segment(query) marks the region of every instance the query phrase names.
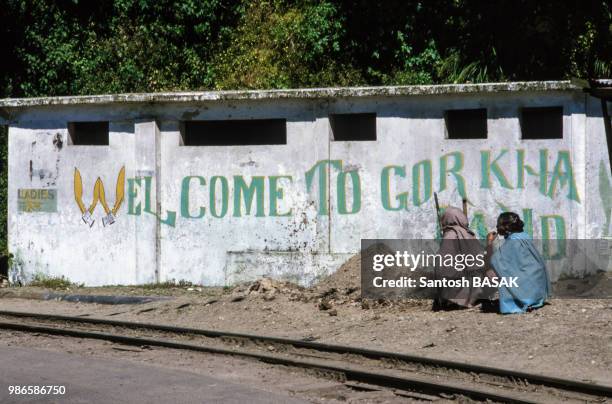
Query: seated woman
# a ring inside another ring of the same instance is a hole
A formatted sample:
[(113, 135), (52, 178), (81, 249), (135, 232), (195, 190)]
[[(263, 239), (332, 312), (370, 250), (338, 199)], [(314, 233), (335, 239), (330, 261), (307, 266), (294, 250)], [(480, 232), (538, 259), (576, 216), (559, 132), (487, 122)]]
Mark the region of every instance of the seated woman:
[[(504, 212), (498, 217), (497, 226), (497, 232), (492, 232), (487, 235), (488, 255), (490, 263), (497, 277), (510, 279), (515, 276), (517, 287), (499, 286), (500, 310), (501, 314), (523, 313), (529, 310), (543, 306), (549, 295), (550, 286), (545, 264), (540, 254), (535, 247), (529, 235), (522, 231), (524, 224), (516, 213), (510, 212)], [(505, 238), (505, 242), (493, 253), (493, 243), (498, 234)]]
[[(474, 287), (473, 277), (483, 278), (485, 274), (485, 265), (478, 266), (474, 261), (471, 265), (467, 265), (459, 270), (455, 267), (446, 267), (442, 266), (436, 267), (435, 279), (457, 280), (466, 279), (469, 286), (462, 286), (438, 288), (434, 305), (434, 309), (446, 309), (467, 308), (475, 306), (480, 299), (486, 299), (495, 291), (490, 288)], [(438, 254), (442, 256), (449, 254), (454, 256), (463, 255), (470, 255), (475, 256), (484, 254), (484, 249), (472, 230), (468, 226), (468, 219), (461, 209), (454, 207), (448, 207), (442, 216), (440, 222), (442, 229), (442, 240)]]

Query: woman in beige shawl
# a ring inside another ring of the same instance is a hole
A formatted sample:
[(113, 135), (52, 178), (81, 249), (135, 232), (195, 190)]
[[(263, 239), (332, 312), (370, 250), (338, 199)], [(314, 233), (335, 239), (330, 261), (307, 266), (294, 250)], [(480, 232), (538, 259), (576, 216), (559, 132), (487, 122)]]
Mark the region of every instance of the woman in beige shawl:
[[(478, 265), (480, 261), (473, 261), (470, 265), (436, 266), (436, 279), (443, 279), (459, 281), (466, 279), (469, 286), (449, 287), (442, 287), (437, 289), (437, 297), (434, 307), (441, 308), (467, 308), (475, 306), (479, 299), (488, 298), (491, 294), (491, 288), (473, 287), (473, 278), (485, 276), (485, 265)], [(468, 227), (468, 220), (465, 214), (457, 207), (447, 207), (441, 219), (441, 225), (443, 234), (439, 254), (444, 257), (450, 254), (456, 258), (460, 255), (471, 255), (475, 257), (480, 254), (484, 254), (484, 249), (475, 235)], [(454, 262), (461, 262), (457, 258)]]

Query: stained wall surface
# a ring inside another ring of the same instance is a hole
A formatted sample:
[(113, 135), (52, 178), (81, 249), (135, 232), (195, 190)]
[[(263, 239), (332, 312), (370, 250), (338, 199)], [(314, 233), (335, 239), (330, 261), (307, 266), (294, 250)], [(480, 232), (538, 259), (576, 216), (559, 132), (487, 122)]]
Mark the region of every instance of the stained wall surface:
[[(81, 102), (77, 100), (40, 102), (27, 106), (4, 102), (9, 115), (9, 249), (15, 256), (11, 277), (26, 280), (37, 273), (62, 276), (89, 285), (130, 284), (182, 279), (209, 285), (226, 285), (267, 275), (309, 284), (333, 271), (359, 249), (361, 238), (434, 238), (437, 232), (433, 196), (436, 191), (442, 206), (461, 206), (462, 196), (468, 197), (471, 226), (481, 238), (493, 228), (499, 212), (512, 209), (521, 215), (534, 239), (601, 238), (611, 236), (612, 184), (600, 103), (574, 88), (538, 86), (513, 91), (510, 84), (506, 90), (408, 91), (364, 92), (344, 90), (286, 97), (265, 92), (265, 96), (200, 98)], [(220, 146), (186, 146), (181, 131), (186, 120), (286, 119), (287, 144)], [(563, 139), (522, 140), (521, 107), (562, 106)], [(376, 112), (376, 141), (336, 141), (331, 131), (329, 114)], [(487, 109), (487, 139), (447, 139), (446, 110), (482, 108)], [(109, 121), (109, 146), (71, 145), (68, 122)], [(84, 222), (83, 206), (94, 222)]]

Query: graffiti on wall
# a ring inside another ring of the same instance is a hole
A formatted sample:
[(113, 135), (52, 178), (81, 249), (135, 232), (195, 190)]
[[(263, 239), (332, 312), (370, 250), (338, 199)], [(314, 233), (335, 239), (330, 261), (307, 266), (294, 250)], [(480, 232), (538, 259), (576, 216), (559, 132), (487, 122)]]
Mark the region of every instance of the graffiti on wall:
[[(514, 150), (502, 149), (496, 152), (489, 150), (479, 150), (479, 172), (464, 173), (465, 155), (460, 151), (449, 152), (437, 158), (420, 160), (410, 166), (398, 164), (385, 165), (375, 177), (378, 183), (372, 191), (379, 190), (378, 207), (390, 213), (422, 209), (433, 197), (434, 189), (438, 192), (454, 187), (459, 195), (470, 200), (467, 177), (482, 190), (522, 191), (531, 187), (544, 198), (553, 199), (561, 198), (574, 203), (581, 203), (569, 151), (563, 150), (552, 152), (547, 149), (539, 150), (535, 159), (527, 161), (525, 149)], [(92, 227), (94, 211), (99, 201), (106, 213), (102, 225), (113, 224), (124, 197), (124, 182), (127, 182), (127, 214), (137, 216), (144, 214), (154, 215), (162, 224), (174, 227), (178, 217), (188, 220), (210, 218), (214, 220), (226, 217), (277, 217), (292, 216), (294, 208), (285, 200), (286, 192), (294, 184), (294, 175), (251, 176), (247, 178), (241, 175), (185, 176), (180, 183), (180, 204), (177, 210), (167, 210), (162, 214), (154, 201), (154, 178), (150, 175), (125, 179), (125, 167), (121, 167), (117, 180), (115, 204), (111, 210), (107, 204), (102, 181), (99, 177), (95, 182), (92, 201), (88, 208), (84, 203), (82, 180), (79, 171), (75, 167), (74, 194), (84, 222)], [(319, 160), (304, 173), (306, 189), (302, 192), (312, 196), (319, 216), (328, 216), (331, 205), (339, 215), (353, 215), (360, 212), (365, 189), (370, 190), (375, 184), (363, 184), (359, 169), (340, 160)], [(565, 218), (554, 211), (550, 215), (539, 215), (539, 224), (542, 236), (548, 238), (565, 238), (566, 229)], [(471, 226), (481, 235), (486, 233), (484, 212), (474, 211)], [(529, 232), (533, 233), (534, 212), (531, 207), (521, 208)], [(208, 202), (192, 206), (193, 195)], [(496, 207), (502, 211), (509, 209), (499, 200)]]
[(101, 204), (106, 215), (102, 219), (103, 227), (114, 223), (118, 211), (123, 203), (125, 192), (125, 165), (120, 170), (117, 178), (115, 200), (114, 207), (110, 209), (106, 199), (105, 189), (102, 181), (99, 176), (95, 182), (93, 192), (93, 199), (88, 208), (83, 201), (83, 182), (79, 170), (75, 166), (74, 179), (74, 194), (75, 200), (82, 214), (82, 220), (92, 228), (95, 221), (93, 214), (98, 203)]
[(24, 212), (28, 213), (37, 212), (41, 212), (50, 213), (57, 212), (57, 189), (18, 189), (18, 208), (19, 212)]

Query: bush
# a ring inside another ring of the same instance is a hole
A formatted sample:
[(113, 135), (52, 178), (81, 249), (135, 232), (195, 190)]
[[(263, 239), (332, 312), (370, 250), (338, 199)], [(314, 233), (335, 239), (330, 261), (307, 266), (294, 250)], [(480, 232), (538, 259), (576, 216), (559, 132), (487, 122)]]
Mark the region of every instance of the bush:
[(37, 273), (34, 277), (28, 284), (28, 286), (41, 287), (51, 289), (66, 289), (82, 287), (85, 286), (82, 284), (77, 284), (70, 281), (69, 279), (62, 276), (59, 277), (46, 275), (47, 274)]
[(183, 280), (177, 281), (173, 279), (164, 282), (156, 283), (143, 284), (141, 288), (150, 290), (159, 289), (166, 289), (181, 288), (193, 287), (198, 286), (189, 281)]
[(301, 87), (354, 85), (363, 82), (358, 74), (345, 60), (345, 50), (340, 46), (344, 38), (342, 22), (335, 6), (330, 2), (312, 1), (290, 2), (278, 0), (257, 0), (247, 3), (241, 19), (236, 29), (232, 31), (227, 47), (217, 54), (212, 62), (214, 88), (221, 89), (296, 88)]

